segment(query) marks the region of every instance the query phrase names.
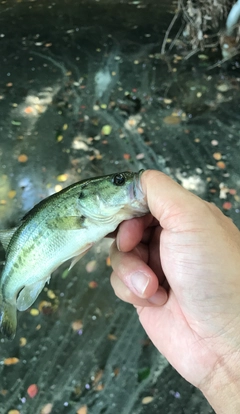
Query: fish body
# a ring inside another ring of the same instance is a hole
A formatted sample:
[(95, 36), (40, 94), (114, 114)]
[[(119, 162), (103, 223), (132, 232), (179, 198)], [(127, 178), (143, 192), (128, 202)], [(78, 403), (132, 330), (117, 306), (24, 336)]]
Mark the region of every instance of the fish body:
[(138, 216), (142, 216), (148, 212), (147, 203), (141, 188), (140, 179), (142, 170), (137, 173), (126, 172), (93, 178), (73, 184), (61, 191), (45, 199), (35, 206), (23, 219), (19, 227), (15, 229), (0, 232), (0, 239), (6, 249), (6, 261), (0, 281), (0, 326), (3, 334), (12, 339), (15, 335), (17, 320), (17, 310), (24, 311), (32, 305), (50, 278), (52, 272), (58, 268), (65, 261), (72, 259), (71, 267), (90, 249), (93, 244), (115, 230), (121, 221)]

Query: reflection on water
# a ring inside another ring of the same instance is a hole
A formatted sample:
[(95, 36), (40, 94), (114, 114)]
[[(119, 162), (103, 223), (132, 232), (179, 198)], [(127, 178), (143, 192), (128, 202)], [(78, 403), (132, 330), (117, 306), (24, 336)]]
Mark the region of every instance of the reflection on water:
[(16, 208), (15, 200), (14, 199), (16, 195), (16, 190), (12, 189), (10, 180), (8, 176), (4, 174), (3, 174), (1, 175), (0, 176), (0, 217), (1, 223), (5, 222), (7, 219), (11, 218), (11, 216)]

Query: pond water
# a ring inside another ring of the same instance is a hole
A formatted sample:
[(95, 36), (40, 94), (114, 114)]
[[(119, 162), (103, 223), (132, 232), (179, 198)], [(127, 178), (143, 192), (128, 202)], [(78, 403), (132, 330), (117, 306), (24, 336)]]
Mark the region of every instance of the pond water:
[[(130, 169), (151, 168), (158, 169), (170, 175), (185, 187), (207, 200), (216, 203), (240, 228), (240, 175), (239, 158), (240, 136), (239, 96), (240, 83), (239, 64), (237, 59), (210, 70), (210, 66), (220, 59), (220, 51), (201, 52), (186, 60), (186, 46), (178, 39), (172, 49), (166, 44), (166, 53), (162, 55), (162, 43), (176, 6), (165, 0), (160, 2), (146, 1), (24, 1), (2, 1), (0, 5), (0, 74), (0, 228), (13, 227), (23, 215), (43, 198), (76, 181), (93, 176)], [(111, 271), (108, 259), (109, 240), (105, 240), (93, 249), (67, 274), (68, 264), (64, 264), (54, 275), (30, 310), (19, 313), (17, 335), (12, 342), (0, 338), (0, 414), (102, 414), (209, 413), (213, 412), (199, 391), (183, 380), (155, 349), (140, 326), (135, 310), (115, 297), (109, 282)], [(4, 262), (4, 252), (2, 248), (0, 259)], [(176, 34), (175, 28), (170, 37)]]

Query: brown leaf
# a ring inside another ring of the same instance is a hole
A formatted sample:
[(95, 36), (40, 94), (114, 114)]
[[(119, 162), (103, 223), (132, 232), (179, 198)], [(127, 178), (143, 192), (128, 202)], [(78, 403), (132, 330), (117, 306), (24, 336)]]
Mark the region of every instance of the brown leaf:
[(85, 405), (81, 407), (77, 410), (77, 412), (75, 413), (80, 414), (87, 414), (88, 412), (87, 406)]
[(19, 359), (15, 357), (11, 357), (4, 359), (4, 365), (8, 366), (16, 364), (19, 362)]
[(25, 154), (21, 154), (18, 156), (18, 160), (20, 163), (24, 163), (27, 162), (28, 158), (29, 157)]
[(181, 123), (181, 118), (179, 116), (175, 116), (171, 115), (169, 116), (168, 116), (164, 118), (163, 117), (163, 121), (165, 124), (172, 125), (176, 125), (180, 123)]

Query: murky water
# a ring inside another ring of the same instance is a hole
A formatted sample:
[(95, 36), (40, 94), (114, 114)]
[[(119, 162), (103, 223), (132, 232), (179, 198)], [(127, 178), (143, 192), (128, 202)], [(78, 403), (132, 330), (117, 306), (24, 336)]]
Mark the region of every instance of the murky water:
[[(186, 53), (180, 41), (168, 55), (161, 56), (161, 45), (174, 9), (168, 2), (138, 1), (123, 2), (101, 1), (71, 1), (51, 2), (22, 1), (16, 2), (2, 2), (0, 6), (1, 31), (0, 36), (0, 211), (1, 229), (13, 225), (36, 203), (46, 196), (75, 181), (95, 175), (128, 169), (153, 168), (162, 170), (205, 199), (213, 201), (240, 226), (240, 174), (238, 150), (240, 143), (239, 92), (240, 84), (239, 67), (237, 61), (211, 71), (207, 68), (218, 59), (218, 52), (206, 55), (200, 53), (191, 59), (183, 60)], [(1, 338), (0, 361), (0, 413), (5, 414), (15, 409), (22, 414), (41, 413), (72, 414), (81, 408), (80, 414), (121, 413), (126, 414), (163, 413), (212, 413), (211, 409), (198, 391), (188, 384), (170, 367), (149, 342), (139, 324), (134, 309), (115, 298), (109, 283), (110, 268), (106, 261), (109, 243), (105, 242), (93, 250), (66, 276), (66, 264), (56, 273), (31, 310), (20, 314), (17, 337), (10, 343)], [(37, 392), (33, 399), (29, 395), (29, 387), (33, 384), (37, 384)], [(16, 364), (6, 365), (4, 359), (17, 358)], [(145, 405), (144, 397), (151, 397)]]

